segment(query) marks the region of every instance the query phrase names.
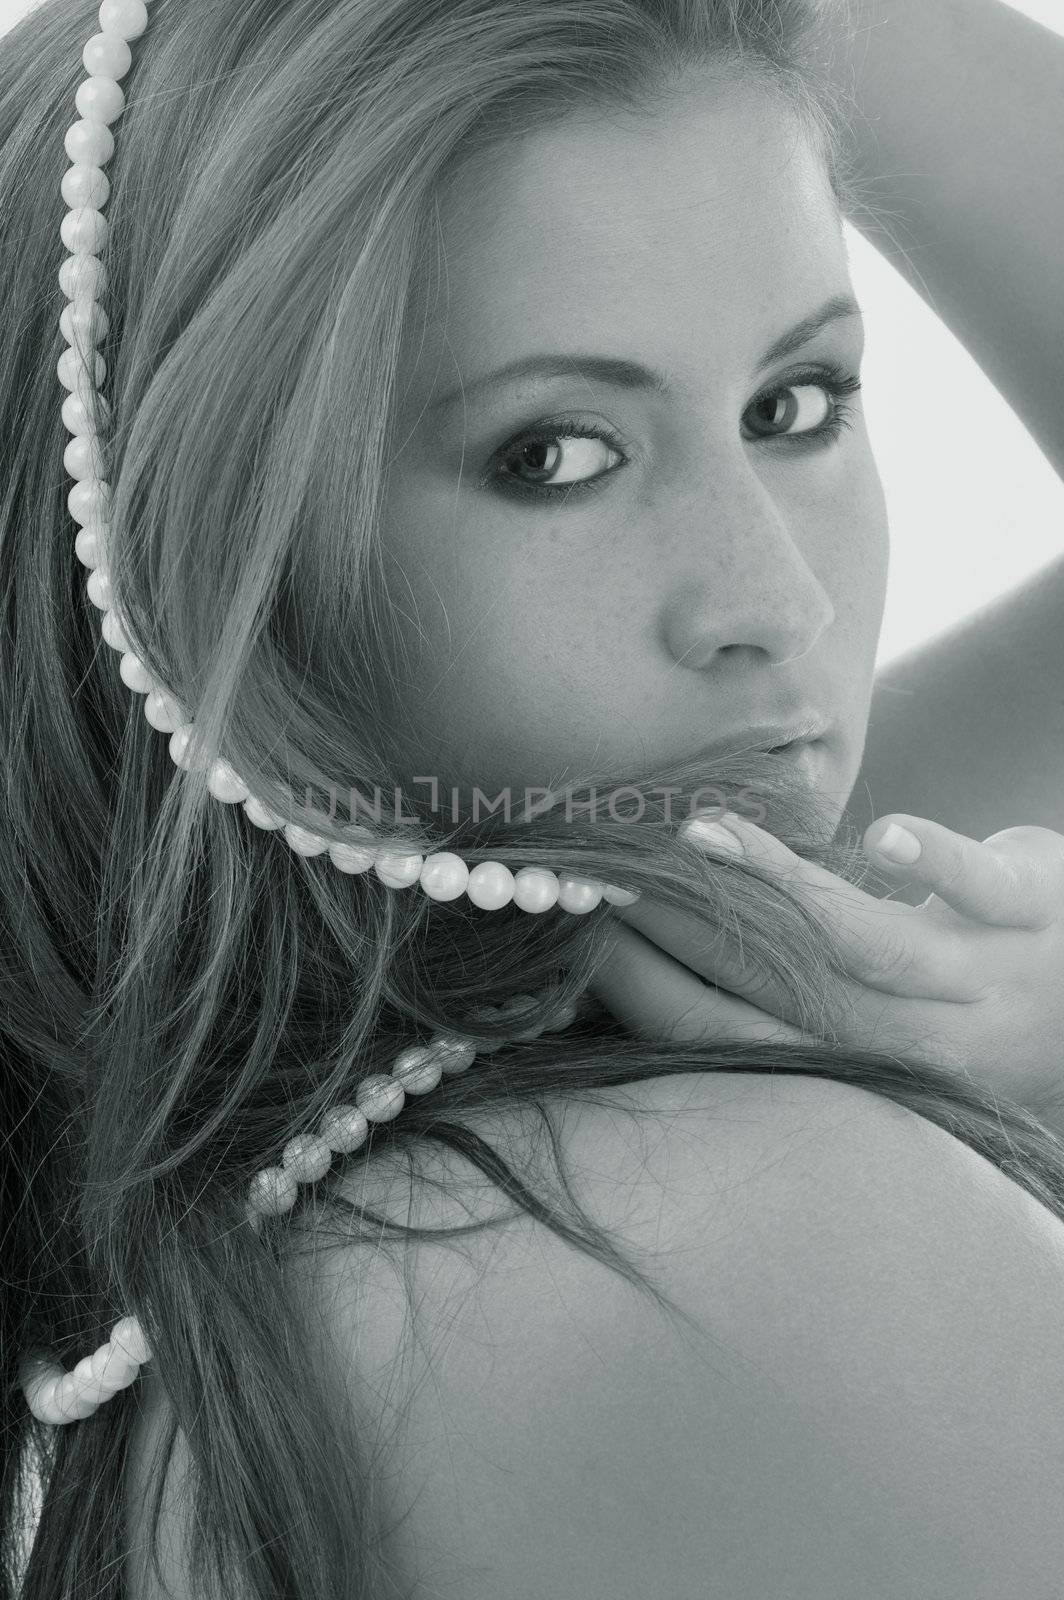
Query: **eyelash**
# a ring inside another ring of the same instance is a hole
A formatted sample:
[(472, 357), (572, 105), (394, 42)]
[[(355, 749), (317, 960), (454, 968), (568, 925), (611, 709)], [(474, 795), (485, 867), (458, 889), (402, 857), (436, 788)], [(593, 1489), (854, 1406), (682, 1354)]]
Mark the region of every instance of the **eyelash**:
[[(615, 431), (603, 425), (592, 426), (576, 418), (562, 417), (550, 422), (540, 422), (514, 437), (492, 455), (491, 469), (480, 484), (513, 498), (541, 500), (580, 494), (596, 489), (628, 462)], [(587, 438), (599, 440), (624, 457), (621, 463), (588, 479), (561, 485), (535, 485), (499, 475), (497, 466), (531, 445), (552, 443), (562, 438)], [(823, 388), (831, 397), (834, 406), (831, 415), (820, 427), (796, 434), (758, 435), (774, 443), (783, 442), (800, 449), (821, 448), (838, 440), (845, 429), (852, 428), (856, 414), (855, 408), (845, 403), (845, 397), (859, 392), (862, 387), (861, 378), (840, 366), (803, 371), (762, 392), (751, 401), (750, 409), (769, 399), (793, 389), (812, 386)]]

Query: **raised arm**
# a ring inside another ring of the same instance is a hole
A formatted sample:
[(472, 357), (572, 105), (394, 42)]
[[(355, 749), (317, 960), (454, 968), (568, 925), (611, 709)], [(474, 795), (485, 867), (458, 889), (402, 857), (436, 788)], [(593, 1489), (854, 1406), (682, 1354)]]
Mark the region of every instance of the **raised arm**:
[(998, 0), (846, 0), (839, 13), (852, 18), (852, 39), (841, 26), (831, 72), (851, 104), (848, 127), (861, 203), (849, 218), (893, 264), (965, 345), (1024, 423), (1057, 471), (1064, 477), (1064, 39)]

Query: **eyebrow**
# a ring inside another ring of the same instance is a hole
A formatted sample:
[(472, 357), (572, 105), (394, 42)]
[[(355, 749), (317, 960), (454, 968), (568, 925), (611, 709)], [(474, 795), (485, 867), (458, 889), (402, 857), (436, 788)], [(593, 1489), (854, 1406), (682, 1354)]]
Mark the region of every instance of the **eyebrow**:
[[(672, 386), (666, 374), (629, 359), (572, 353), (545, 353), (539, 355), (520, 358), (451, 389), (428, 406), (429, 412), (441, 409), (461, 398), (467, 401), (480, 390), (521, 379), (547, 379), (559, 377), (582, 377), (625, 390), (644, 390), (663, 396), (671, 394)], [(861, 308), (851, 294), (838, 294), (826, 301), (819, 309), (797, 323), (772, 344), (763, 354), (756, 370), (760, 371), (803, 347), (824, 327), (837, 320), (862, 315)]]

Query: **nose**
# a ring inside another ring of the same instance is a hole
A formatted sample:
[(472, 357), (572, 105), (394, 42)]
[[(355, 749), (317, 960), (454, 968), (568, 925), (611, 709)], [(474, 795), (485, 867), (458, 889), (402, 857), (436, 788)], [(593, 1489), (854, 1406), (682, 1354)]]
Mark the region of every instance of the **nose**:
[(830, 595), (804, 555), (780, 509), (764, 485), (748, 478), (726, 510), (697, 511), (696, 532), (684, 540), (684, 560), (666, 595), (662, 616), (666, 644), (677, 663), (695, 670), (705, 670), (725, 651), (757, 650), (779, 665), (810, 653), (837, 616)]

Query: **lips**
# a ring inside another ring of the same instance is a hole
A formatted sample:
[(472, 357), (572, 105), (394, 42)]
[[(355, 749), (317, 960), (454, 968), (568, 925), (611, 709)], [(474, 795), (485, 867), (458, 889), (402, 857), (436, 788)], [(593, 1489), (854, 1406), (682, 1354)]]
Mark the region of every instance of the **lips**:
[(810, 738), (796, 738), (781, 744), (769, 747), (768, 753), (783, 754), (795, 752), (817, 741)]
[[(811, 711), (804, 718), (794, 717), (786, 722), (758, 724), (744, 723), (729, 734), (719, 734), (711, 743), (694, 753), (697, 758), (708, 761), (749, 752), (794, 755), (818, 745), (831, 732), (831, 723), (819, 713)], [(684, 759), (691, 759), (691, 752), (686, 752)]]
[(775, 725), (747, 730), (746, 737), (749, 744), (770, 753), (786, 753), (820, 740), (827, 733), (829, 725), (824, 718), (813, 712), (803, 720), (797, 720), (787, 725)]

